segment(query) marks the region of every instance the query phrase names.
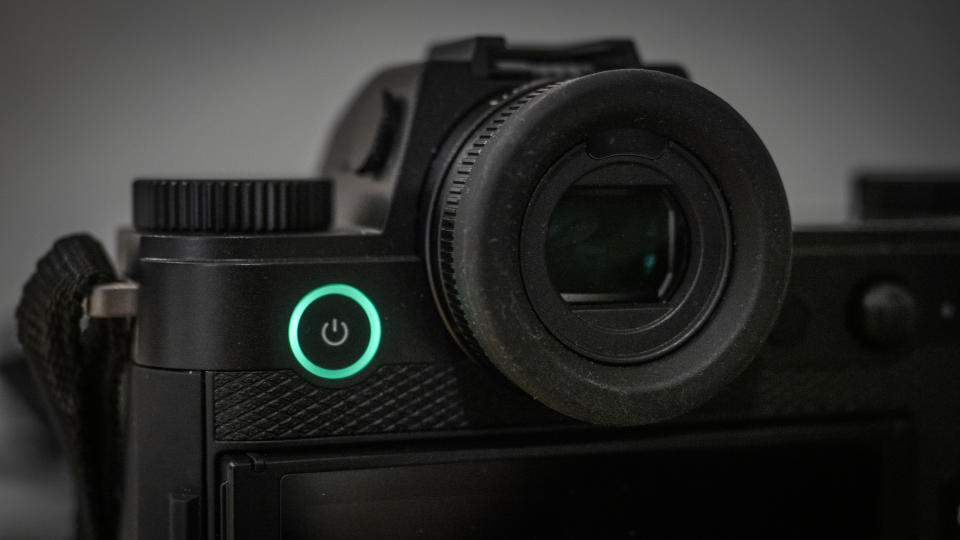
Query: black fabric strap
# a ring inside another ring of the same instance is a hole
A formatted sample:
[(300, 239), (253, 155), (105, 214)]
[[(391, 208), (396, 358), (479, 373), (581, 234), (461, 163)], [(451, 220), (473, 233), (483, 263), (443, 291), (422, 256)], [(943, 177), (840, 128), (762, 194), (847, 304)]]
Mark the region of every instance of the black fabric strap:
[(120, 504), (121, 456), (121, 403), (124, 368), (130, 357), (130, 321), (123, 319), (84, 319), (83, 300), (96, 284), (117, 281), (117, 275), (101, 244), (91, 236), (82, 234), (61, 238), (38, 263), (35, 271), (25, 286), (17, 311), (18, 333), (25, 355), (53, 413), (77, 484), (77, 540), (101, 540), (115, 538)]

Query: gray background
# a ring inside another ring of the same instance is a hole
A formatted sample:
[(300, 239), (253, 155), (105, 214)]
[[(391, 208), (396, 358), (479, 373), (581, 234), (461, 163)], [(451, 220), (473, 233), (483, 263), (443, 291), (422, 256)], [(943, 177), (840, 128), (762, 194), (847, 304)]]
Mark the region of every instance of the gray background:
[[(767, 1), (706, 2), (520, 1), (487, 0), (470, 2), (231, 3), (157, 2), (147, 5), (82, 2), (6, 2), (0, 5), (0, 329), (1, 346), (13, 347), (10, 317), (22, 284), (36, 260), (58, 235), (87, 230), (112, 244), (114, 227), (130, 220), (128, 181), (135, 176), (251, 177), (311, 175), (338, 112), (365, 77), (383, 64), (420, 59), (428, 41), (479, 33), (501, 34), (525, 42), (581, 40), (601, 36), (634, 37), (646, 59), (682, 61), (697, 81), (731, 102), (758, 131), (781, 169), (795, 223), (836, 222), (846, 218), (848, 178), (862, 168), (929, 169), (960, 168), (960, 62), (960, 1), (771, 2)], [(28, 531), (62, 532), (67, 505), (51, 494), (63, 494), (62, 472), (26, 474), (19, 460), (34, 441), (20, 408), (0, 381), (0, 537), (26, 537)], [(44, 501), (47, 518), (36, 519), (39, 501)]]
[(130, 220), (129, 180), (136, 176), (305, 176), (312, 173), (335, 117), (364, 78), (383, 64), (419, 59), (428, 41), (477, 33), (499, 33), (520, 41), (580, 40), (598, 36), (633, 36), (646, 59), (683, 61), (697, 81), (731, 102), (758, 130), (783, 174), (795, 222), (840, 221), (847, 210), (846, 180), (860, 167), (935, 168), (960, 165), (960, 63), (960, 2), (767, 2), (618, 2), (578, 1), (528, 2), (491, 0), (470, 3), (400, 2), (206, 4), (159, 2), (148, 5), (30, 2), (9, 4), (0, 18), (0, 231), (0, 310), (14, 307), (20, 286), (36, 259), (59, 234), (86, 229), (111, 243), (114, 227)]

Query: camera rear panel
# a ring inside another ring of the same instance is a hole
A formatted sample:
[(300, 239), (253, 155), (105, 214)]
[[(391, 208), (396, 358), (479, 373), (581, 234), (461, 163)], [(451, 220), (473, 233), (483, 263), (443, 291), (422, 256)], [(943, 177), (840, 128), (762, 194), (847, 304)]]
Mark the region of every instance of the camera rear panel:
[[(756, 419), (913, 410), (955, 370), (952, 356), (960, 333), (960, 315), (954, 312), (960, 298), (960, 286), (950, 278), (960, 267), (960, 247), (953, 231), (869, 231), (797, 232), (795, 261), (787, 303), (766, 347), (739, 380), (706, 406), (673, 422)], [(410, 355), (409, 341), (400, 338), (381, 353), (390, 356), (394, 348), (406, 352), (400, 359), (387, 359), (367, 377), (347, 386), (330, 388), (328, 383), (290, 369), (210, 372), (205, 381), (212, 397), (213, 437), (219, 441), (267, 441), (404, 432), (440, 431), (538, 425), (568, 425), (571, 421), (546, 409), (509, 386), (493, 372), (451, 347), (444, 358), (424, 346), (422, 358)], [(907, 327), (899, 343), (876, 343), (866, 333), (862, 301), (872, 288), (892, 283), (910, 294), (912, 309), (894, 304), (873, 306), (893, 328)], [(439, 332), (438, 324), (425, 325)]]
[[(960, 300), (960, 235), (955, 229), (915, 230), (826, 230), (795, 233), (795, 256), (787, 303), (768, 343), (746, 372), (707, 405), (660, 425), (625, 429), (603, 428), (575, 422), (546, 408), (505, 381), (499, 373), (467, 357), (451, 341), (439, 321), (423, 322), (417, 331), (434, 332), (435, 345), (421, 347), (422, 358), (383, 359), (357, 381), (330, 384), (302, 371), (287, 349), (287, 365), (238, 370), (133, 367), (130, 478), (126, 504), (137, 507), (139, 528), (152, 523), (164, 531), (178, 527), (189, 538), (195, 524), (219, 538), (298, 537), (289, 516), (329, 512), (337, 508), (390, 510), (391, 519), (423, 516), (423, 502), (446, 488), (436, 479), (463, 474), (466, 492), (460, 500), (488, 504), (515, 488), (505, 479), (547, 455), (557, 455), (557, 469), (538, 469), (546, 479), (573, 466), (571, 485), (579, 494), (589, 490), (583, 467), (602, 467), (608, 453), (614, 463), (644, 464), (623, 473), (635, 479), (663, 470), (663, 478), (680, 478), (662, 501), (640, 487), (628, 486), (621, 496), (638, 504), (635, 524), (611, 506), (611, 531), (668, 515), (697, 516), (703, 510), (665, 502), (702, 488), (722, 499), (719, 485), (734, 482), (753, 495), (772, 489), (765, 467), (820, 472), (801, 485), (791, 472), (778, 487), (786, 496), (819, 492), (810, 483), (823, 482), (822, 501), (783, 501), (776, 518), (838, 526), (834, 530), (816, 529), (817, 537), (858, 537), (931, 538), (956, 529), (956, 477), (960, 460), (960, 367), (957, 356), (960, 325), (954, 308)], [(331, 491), (332, 506), (316, 509), (303, 501), (252, 516), (243, 504), (275, 504), (355, 480), (330, 471), (354, 470), (361, 485), (398, 485), (399, 501), (341, 500)], [(891, 283), (906, 293), (883, 296), (865, 309), (864, 298), (878, 286)], [(380, 355), (390, 355), (393, 346), (417, 350), (419, 341), (392, 341), (385, 335)], [(238, 301), (220, 320), (223, 325), (254, 310)], [(541, 493), (536, 500), (598, 508), (576, 497), (552, 499)], [(893, 344), (875, 335), (877, 328), (903, 329)], [(848, 505), (836, 513), (826, 512), (833, 493), (844, 494), (834, 502)], [(530, 531), (539, 507), (516, 531)], [(395, 313), (419, 313), (414, 303)], [(377, 298), (381, 314), (394, 310)], [(331, 524), (351, 532), (349, 520)], [(771, 532), (758, 521), (755, 531)], [(192, 429), (203, 437), (186, 437)]]

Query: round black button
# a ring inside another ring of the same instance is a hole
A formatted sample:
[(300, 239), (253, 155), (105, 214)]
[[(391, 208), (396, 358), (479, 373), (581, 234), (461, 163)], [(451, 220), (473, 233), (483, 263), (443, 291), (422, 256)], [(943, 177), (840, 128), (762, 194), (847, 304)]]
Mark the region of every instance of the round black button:
[(870, 346), (882, 348), (893, 348), (907, 343), (915, 334), (917, 325), (918, 309), (916, 300), (912, 292), (901, 284), (891, 281), (881, 281), (868, 286), (855, 303), (854, 323), (855, 329), (863, 341)]

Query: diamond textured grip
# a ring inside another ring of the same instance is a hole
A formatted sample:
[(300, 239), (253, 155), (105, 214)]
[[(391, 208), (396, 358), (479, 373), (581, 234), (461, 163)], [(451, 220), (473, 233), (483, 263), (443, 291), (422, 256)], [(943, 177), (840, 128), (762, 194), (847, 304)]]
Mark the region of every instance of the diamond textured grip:
[(216, 374), (214, 391), (216, 438), (220, 440), (275, 440), (350, 434), (425, 431), (462, 428), (469, 426), (462, 403), (457, 398), (456, 380), (449, 366), (400, 365), (387, 367), (367, 385), (343, 389), (326, 389), (317, 387), (290, 372), (229, 372)]
[(137, 180), (133, 187), (134, 209), (134, 226), (140, 232), (199, 233), (268, 233), (322, 231), (329, 227), (331, 216), (331, 182), (324, 180), (147, 180)]
[[(213, 413), (213, 435), (217, 441), (272, 441), (396, 433), (433, 432), (532, 426), (569, 425), (573, 422), (547, 409), (500, 380), (491, 378), (473, 362), (443, 364), (390, 364), (383, 366), (364, 383), (346, 388), (319, 388), (290, 370), (212, 373)], [(807, 366), (791, 365), (768, 357), (757, 360), (737, 381), (701, 408), (671, 422), (676, 424), (812, 417), (904, 411), (922, 394), (921, 367), (908, 360), (866, 367), (851, 364)]]
[(567, 424), (571, 421), (547, 409), (471, 362), (447, 363), (388, 364), (381, 367), (361, 384), (343, 388), (320, 388), (291, 371), (217, 372), (212, 377), (214, 438), (221, 441), (287, 440), (351, 435), (447, 431), (491, 427)]

